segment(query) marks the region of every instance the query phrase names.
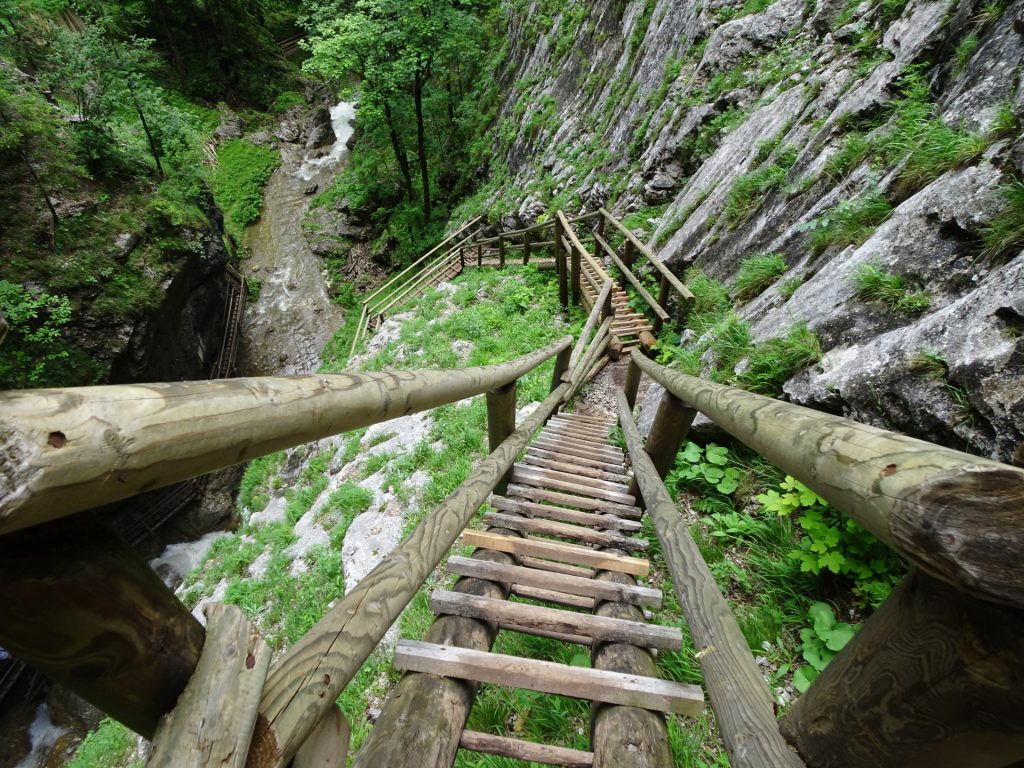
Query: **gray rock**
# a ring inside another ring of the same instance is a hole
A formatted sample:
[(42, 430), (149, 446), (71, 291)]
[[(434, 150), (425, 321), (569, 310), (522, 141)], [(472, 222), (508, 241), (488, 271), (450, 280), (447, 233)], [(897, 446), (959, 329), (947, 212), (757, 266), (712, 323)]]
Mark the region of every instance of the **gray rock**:
[(645, 437), (649, 434), (661, 400), (665, 393), (665, 388), (653, 381), (645, 393), (639, 404), (639, 414), (637, 420), (637, 425), (640, 432), (641, 436)]
[(263, 130), (250, 134), (247, 138), (251, 143), (262, 146), (271, 145), (274, 143), (274, 136), (268, 131)]
[(310, 196), (316, 194), (319, 189), (319, 184), (314, 183), (305, 187), (303, 191), (305, 195)]
[(290, 119), (283, 119), (275, 131), (274, 136), (281, 141), (289, 143), (296, 143), (302, 140), (302, 130), (300, 124), (294, 120)]
[(804, 0), (779, 0), (761, 13), (748, 15), (721, 25), (710, 37), (701, 64), (715, 71), (723, 71), (733, 68), (741, 59), (755, 51), (770, 45), (801, 25), (805, 6)]
[(120, 259), (125, 259), (134, 249), (140, 241), (139, 235), (132, 233), (121, 233), (115, 237), (114, 245)]
[(217, 127), (214, 132), (214, 137), (220, 140), (238, 139), (243, 136), (243, 128), (241, 122), (237, 120), (230, 120)]

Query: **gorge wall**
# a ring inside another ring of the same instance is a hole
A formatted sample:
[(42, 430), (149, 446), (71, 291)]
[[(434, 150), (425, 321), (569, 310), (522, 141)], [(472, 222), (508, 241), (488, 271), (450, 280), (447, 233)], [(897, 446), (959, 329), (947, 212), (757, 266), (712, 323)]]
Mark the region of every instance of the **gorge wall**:
[[(784, 335), (795, 322), (805, 322), (819, 337), (824, 354), (819, 364), (788, 379), (783, 396), (800, 403), (981, 454), (1010, 461), (1024, 439), (1024, 258), (1022, 246), (1024, 151), (1019, 122), (1024, 112), (1024, 3), (935, 0), (776, 0), (708, 0), (598, 0), (572, 3), (512, 2), (507, 57), (495, 86), (500, 104), (491, 170), (494, 180), (489, 202), (505, 213), (504, 226), (521, 226), (554, 208), (581, 209), (608, 204), (619, 217), (629, 215), (657, 254), (681, 275), (692, 266), (729, 285), (746, 257), (759, 253), (780, 254), (787, 268), (780, 280), (736, 309), (758, 339)], [(907, 309), (865, 299), (854, 277), (866, 264), (924, 293), (917, 307)]]

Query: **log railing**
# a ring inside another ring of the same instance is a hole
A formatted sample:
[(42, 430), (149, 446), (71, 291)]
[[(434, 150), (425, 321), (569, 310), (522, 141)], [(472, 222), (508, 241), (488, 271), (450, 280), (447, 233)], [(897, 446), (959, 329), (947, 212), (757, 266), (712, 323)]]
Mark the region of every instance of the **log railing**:
[[(659, 537), (704, 669), (709, 694), (733, 766), (801, 765), (781, 744), (763, 681), (703, 561), (661, 483), (697, 411), (800, 481), (917, 566), (793, 707), (780, 728), (808, 766), (838, 768), (865, 766), (1009, 766), (1024, 758), (1024, 725), (1019, 717), (1024, 698), (1024, 542), (1024, 470), (670, 370), (634, 352), (626, 391), (620, 395), (620, 416), (640, 490)], [(641, 371), (667, 389), (644, 452), (630, 413)]]

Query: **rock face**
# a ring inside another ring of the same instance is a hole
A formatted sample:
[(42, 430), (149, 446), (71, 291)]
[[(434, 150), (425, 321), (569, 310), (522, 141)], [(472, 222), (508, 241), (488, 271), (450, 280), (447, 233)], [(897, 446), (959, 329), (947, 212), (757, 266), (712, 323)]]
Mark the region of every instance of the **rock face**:
[[(790, 400), (1007, 461), (1024, 441), (1024, 283), (1022, 243), (983, 255), (985, 232), (1007, 204), (1003, 189), (1024, 174), (1024, 85), (1019, 64), (1024, 57), (1024, 1), (1009, 2), (1002, 12), (967, 0), (913, 0), (893, 6), (832, 0), (777, 0), (753, 14), (733, 0), (696, 4), (684, 0), (570, 2), (546, 24), (538, 22), (537, 7), (512, 16), (509, 54), (501, 78), (500, 135), (492, 164), (504, 164), (523, 196), (508, 225), (532, 223), (554, 203), (573, 211), (609, 204), (619, 216), (640, 211), (638, 233), (680, 275), (693, 265), (727, 285), (752, 253), (782, 254), (788, 269), (777, 283), (738, 309), (757, 340), (783, 335), (796, 322), (805, 322), (818, 335), (825, 355), (819, 366), (797, 373), (783, 388)], [(859, 298), (852, 275), (866, 263), (896, 275), (927, 293), (927, 306), (910, 313)], [(849, 238), (811, 239), (868, 199), (883, 200), (883, 211)], [(905, 158), (913, 147), (922, 147), (911, 164)]]

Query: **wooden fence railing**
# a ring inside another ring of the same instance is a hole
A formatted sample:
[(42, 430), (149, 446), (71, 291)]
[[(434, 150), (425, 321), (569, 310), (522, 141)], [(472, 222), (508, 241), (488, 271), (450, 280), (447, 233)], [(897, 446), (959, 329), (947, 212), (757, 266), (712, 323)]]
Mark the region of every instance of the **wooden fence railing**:
[[(949, 766), (994, 768), (1015, 765), (1024, 757), (1024, 670), (1019, 663), (1024, 650), (1024, 470), (670, 370), (634, 353), (626, 391), (619, 395), (620, 417), (640, 491), (656, 530), (702, 664), (709, 696), (733, 766), (797, 766), (801, 764), (781, 739), (766, 686), (735, 621), (662, 483), (697, 411), (829, 501), (917, 566), (793, 707), (780, 726), (808, 766), (854, 768), (862, 766)], [(641, 371), (667, 388), (644, 451), (630, 413)]]

